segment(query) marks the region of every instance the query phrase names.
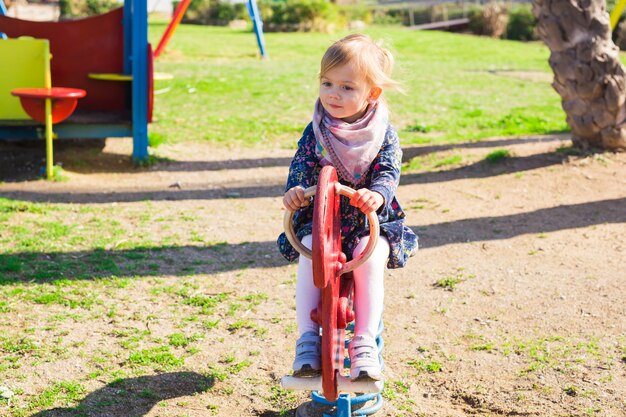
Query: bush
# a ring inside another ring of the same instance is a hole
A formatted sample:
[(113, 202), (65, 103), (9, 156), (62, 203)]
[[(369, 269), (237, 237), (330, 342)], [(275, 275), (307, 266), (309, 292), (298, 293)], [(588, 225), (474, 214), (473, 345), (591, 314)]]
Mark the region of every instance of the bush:
[(59, 0), (60, 18), (64, 19), (90, 16), (102, 14), (120, 7), (122, 5), (114, 0)]
[(535, 28), (537, 21), (530, 8), (528, 7), (517, 7), (509, 12), (509, 19), (506, 31), (506, 38), (512, 40), (529, 41), (539, 39), (535, 33)]
[(434, 5), (430, 7), (430, 21), (432, 22), (436, 22), (445, 21), (449, 20), (448, 13), (448, 8), (446, 4), (441, 4), (439, 5)]
[(202, 24), (220, 26), (226, 26), (230, 21), (238, 19), (249, 19), (245, 3), (231, 3), (226, 1), (216, 0), (192, 0), (182, 20), (183, 23)]
[(349, 22), (360, 21), (366, 23), (364, 24), (369, 24), (373, 22), (373, 10), (363, 5), (353, 4), (355, 5), (342, 5), (338, 6), (338, 12), (342, 21)]
[(450, 20), (465, 17), (465, 11), (462, 5), (449, 3), (445, 4), (437, 4), (429, 6), (422, 6), (412, 3), (408, 6), (404, 5), (383, 6), (373, 7), (373, 19), (374, 23), (383, 24), (401, 24), (407, 26), (425, 24), (434, 22)]
[(325, 0), (288, 0), (279, 2), (268, 0), (262, 0), (259, 4), (259, 8), (264, 24), (264, 30), (269, 32), (278, 31), (286, 32), (293, 31), (309, 31), (332, 32), (341, 20), (338, 8), (336, 5)]
[(493, 2), (480, 9), (470, 11), (469, 21), (469, 28), (472, 33), (479, 35), (492, 36), (490, 37), (500, 38), (506, 32), (508, 17), (506, 7), (497, 3)]
[[(337, 6), (326, 0), (286, 0), (280, 1), (262, 0), (257, 4), (264, 24), (263, 29), (268, 32), (279, 31), (320, 31), (331, 32), (338, 23), (348, 18), (349, 14), (357, 14), (362, 15), (363, 13), (357, 9), (351, 10), (340, 15)], [(231, 3), (226, 0), (192, 0), (183, 19), (183, 23), (189, 23), (226, 26), (230, 21), (241, 19), (249, 20), (246, 5), (242, 3)]]
[(407, 18), (406, 10), (400, 9), (390, 9), (376, 8), (373, 12), (373, 22), (376, 24), (403, 24)]

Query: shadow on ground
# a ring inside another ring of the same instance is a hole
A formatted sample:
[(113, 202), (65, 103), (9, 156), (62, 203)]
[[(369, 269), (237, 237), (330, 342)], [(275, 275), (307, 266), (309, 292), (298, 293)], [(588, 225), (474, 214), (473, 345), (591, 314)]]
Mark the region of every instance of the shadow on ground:
[[(210, 171), (258, 168), (266, 167), (289, 166), (292, 157), (276, 157), (241, 159), (233, 159), (217, 161), (178, 161), (165, 158), (156, 158), (153, 165), (148, 167), (141, 167), (134, 164), (131, 155), (107, 152), (102, 152), (103, 144), (96, 140), (86, 140), (81, 143), (77, 141), (61, 141), (55, 142), (54, 153), (54, 162), (66, 171), (84, 174), (97, 173), (142, 173), (148, 171), (181, 172)], [(46, 162), (45, 145), (44, 141), (29, 141), (25, 142), (11, 141), (0, 141), (0, 180), (7, 182), (21, 182), (37, 180), (43, 177)]]
[(99, 417), (115, 417), (142, 416), (147, 414), (159, 402), (173, 398), (189, 396), (206, 391), (212, 387), (215, 382), (211, 379), (194, 372), (175, 372), (117, 380), (87, 395), (76, 407), (44, 410), (30, 417), (74, 417), (78, 416)]
[(587, 203), (566, 205), (541, 209), (535, 211), (503, 216), (474, 218), (434, 224), (416, 226), (412, 227), (420, 237), (420, 248), (430, 248), (459, 243), (508, 239), (520, 235), (546, 233), (569, 229), (585, 227), (602, 224), (626, 223), (626, 198), (618, 198)]
[(486, 148), (503, 147), (536, 143), (550, 143), (569, 140), (571, 135), (564, 134), (545, 137), (511, 138), (506, 138), (493, 140), (477, 141), (457, 143), (434, 145), (403, 146), (403, 162), (406, 162), (415, 157), (455, 149), (475, 149)]
[[(159, 159), (153, 166), (146, 168), (134, 167), (131, 155), (126, 155), (101, 151), (103, 146), (102, 141), (96, 140), (70, 141), (61, 140), (55, 143), (55, 162), (61, 165), (64, 170), (85, 174), (94, 173), (139, 173), (147, 171), (185, 172), (227, 170), (289, 166), (292, 157), (276, 157), (241, 159), (233, 159), (217, 161), (179, 161), (167, 159)], [(0, 180), (7, 182), (33, 181), (42, 177), (45, 164), (45, 145), (43, 141), (20, 142), (16, 141), (0, 141)], [(566, 136), (519, 138), (515, 138), (451, 144), (408, 146), (403, 147), (403, 163), (415, 157), (455, 149), (504, 147), (515, 145), (537, 143), (548, 143), (566, 140)]]
[[(11, 199), (38, 202), (85, 204), (103, 204), (115, 202), (164, 201), (230, 199), (243, 199), (282, 196), (284, 189), (284, 183), (260, 185), (256, 184), (248, 185), (208, 189), (176, 189), (172, 188), (150, 191), (128, 191), (74, 192), (65, 190), (56, 192), (43, 190), (39, 191), (10, 191), (0, 192), (0, 196)], [(551, 152), (521, 157), (510, 157), (496, 163), (481, 161), (451, 169), (438, 171), (412, 174), (404, 174), (401, 179), (401, 185), (436, 183), (475, 178), (485, 178), (493, 176), (523, 172), (560, 164), (569, 157), (559, 152)]]
[(477, 162), (456, 168), (431, 172), (408, 174), (403, 174), (401, 178), (401, 185), (438, 183), (464, 179), (468, 179), (485, 178), (500, 175), (524, 172), (546, 167), (560, 164), (568, 158), (567, 155), (557, 152), (547, 152), (549, 153), (536, 154), (528, 156), (518, 157), (508, 157), (497, 162), (493, 163), (482, 160)]
[(90, 250), (70, 252), (24, 252), (0, 254), (0, 285), (8, 285), (18, 282), (49, 282), (64, 279), (94, 279), (114, 277), (139, 277), (163, 275), (180, 276), (208, 274), (252, 268), (269, 268), (287, 265), (287, 261), (280, 255), (274, 240), (265, 242), (250, 242), (231, 244), (224, 242), (203, 246), (166, 246), (113, 250)]
[(258, 416), (261, 417), (280, 417), (295, 416), (296, 411), (296, 407), (295, 409), (278, 411), (270, 410), (259, 412)]
[[(91, 279), (132, 276), (136, 277), (161, 275), (178, 276), (215, 273), (242, 269), (279, 267), (287, 265), (287, 261), (282, 258), (274, 241), (231, 244), (224, 242), (206, 246), (167, 246), (118, 250), (92, 250), (72, 252), (22, 252), (0, 255), (0, 285), (8, 285), (18, 282), (47, 282), (63, 279)], [(546, 233), (601, 224), (626, 223), (626, 197), (580, 204), (564, 205), (522, 213), (495, 217), (480, 217), (412, 227), (420, 237), (420, 248), (432, 248), (459, 243), (508, 239), (519, 235)]]

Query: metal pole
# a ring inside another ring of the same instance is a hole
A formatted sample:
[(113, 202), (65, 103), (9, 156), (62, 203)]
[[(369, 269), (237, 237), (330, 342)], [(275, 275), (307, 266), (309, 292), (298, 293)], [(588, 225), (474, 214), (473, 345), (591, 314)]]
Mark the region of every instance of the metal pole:
[[(52, 103), (52, 98), (45, 98), (45, 113), (46, 161), (46, 175), (49, 180), (53, 178), (53, 136)], [(44, 56), (45, 65), (46, 69), (44, 75), (44, 85), (46, 89), (52, 89), (51, 74), (51, 56), (50, 52), (49, 41), (46, 41)], [(4, 0), (0, 0), (1, 4)]]
[(133, 0), (132, 5), (131, 31), (132, 65), (132, 101), (133, 159), (138, 162), (145, 161), (148, 157), (148, 84), (148, 50), (147, 27), (147, 2), (144, 0)]
[(53, 132), (52, 127), (53, 123), (52, 118), (52, 98), (45, 98), (45, 115), (46, 157), (46, 176), (48, 180), (53, 179)]
[(268, 57), (265, 49), (265, 45), (263, 31), (263, 23), (255, 0), (248, 0), (248, 11), (252, 21), (254, 30), (262, 59), (267, 59)]
[(178, 5), (175, 11), (174, 11), (172, 19), (168, 25), (154, 53), (155, 58), (159, 57), (165, 48), (171, 37), (178, 26), (188, 7), (191, 1), (192, 0), (182, 0)]
[(336, 417), (352, 417), (350, 397), (348, 394), (340, 394), (337, 401), (337, 405), (336, 409), (337, 409)]
[[(4, 0), (0, 0), (0, 15), (6, 16), (7, 15), (7, 11), (6, 7), (4, 3)], [(0, 33), (0, 39), (7, 39), (7, 37), (5, 33), (1, 32)]]
[(613, 11), (611, 12), (610, 17), (611, 30), (614, 30), (620, 18), (625, 6), (626, 6), (626, 0), (619, 0), (614, 7)]

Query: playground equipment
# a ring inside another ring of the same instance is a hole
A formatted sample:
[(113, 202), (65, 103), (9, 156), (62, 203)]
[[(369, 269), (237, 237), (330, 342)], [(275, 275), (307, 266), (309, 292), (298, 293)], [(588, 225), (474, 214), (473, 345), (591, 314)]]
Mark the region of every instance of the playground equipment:
[[(45, 125), (46, 152), (46, 175), (49, 180), (53, 177), (53, 158), (52, 143), (53, 135), (52, 124), (61, 122), (72, 114), (77, 104), (77, 99), (86, 96), (85, 90), (72, 88), (52, 87), (51, 79), (49, 42), (44, 39), (29, 39), (8, 39), (0, 41), (0, 56), (11, 57), (11, 65), (5, 65), (0, 70), (1, 77), (3, 81), (0, 85), (0, 118), (20, 121), (32, 119)], [(15, 99), (8, 94), (20, 98), (18, 103)]]
[[(178, 26), (191, 2), (191, 0), (182, 0), (175, 9), (171, 20), (161, 38), (154, 53), (154, 57), (158, 58), (163, 51)], [(247, 7), (248, 13), (253, 23), (253, 27), (260, 52), (262, 58), (267, 58), (267, 52), (266, 54), (262, 25), (262, 20), (255, 0), (247, 0)]]
[(264, 59), (269, 58), (266, 51), (263, 33), (263, 24), (260, 13), (257, 6), (256, 0), (248, 0), (246, 4), (249, 15), (253, 23), (253, 27), (260, 52), (262, 58)]
[(159, 42), (154, 52), (154, 57), (158, 58), (162, 52), (169, 41), (174, 32), (180, 23), (188, 7), (192, 0), (182, 0), (175, 9), (173, 13), (172, 19), (168, 25)]
[(612, 32), (615, 29), (618, 22), (626, 5), (626, 0), (618, 0), (614, 7), (614, 8), (610, 14), (610, 20), (611, 28)]
[[(317, 308), (311, 312), (311, 318), (319, 324), (321, 329), (321, 351), (322, 377), (302, 377), (284, 376), (281, 381), (282, 386), (287, 389), (312, 391), (312, 402), (298, 407), (297, 416), (302, 417), (324, 416), (349, 417), (355, 415), (369, 415), (379, 410), (382, 406), (382, 381), (352, 381), (349, 377), (344, 375), (344, 368), (349, 371), (350, 363), (344, 352), (349, 343), (346, 339), (346, 331), (355, 317), (352, 308), (353, 286), (352, 271), (364, 263), (373, 253), (380, 233), (377, 215), (373, 212), (367, 215), (370, 228), (370, 238), (362, 254), (358, 257), (346, 263), (346, 256), (341, 251), (341, 238), (339, 213), (340, 203), (340, 196), (351, 197), (355, 194), (355, 190), (340, 184), (334, 167), (328, 165), (321, 170), (317, 186), (310, 187), (305, 190), (305, 198), (315, 196), (314, 205), (312, 243), (312, 251), (305, 247), (296, 236), (292, 224), (293, 212), (287, 210), (284, 219), (284, 227), (286, 235), (293, 247), (303, 256), (312, 259), (315, 286), (321, 290), (321, 301)], [(383, 345), (380, 335), (382, 328), (381, 322), (377, 339), (379, 351), (382, 351)], [(369, 401), (375, 401), (371, 406), (364, 407)], [(353, 397), (349, 393), (362, 393)], [(360, 408), (353, 412), (352, 408)]]
[[(0, 15), (6, 15), (7, 13), (7, 11), (4, 1), (0, 1)], [(6, 34), (5, 34), (2, 32), (0, 32), (0, 39), (6, 39)]]
[[(143, 0), (124, 0), (124, 6), (104, 14), (73, 21), (49, 22), (34, 22), (8, 17), (3, 2), (0, 0), (0, 42), (4, 42), (3, 37), (16, 38), (25, 36), (48, 40), (51, 54), (54, 58), (51, 64), (51, 76), (55, 85), (70, 86), (87, 92), (86, 96), (78, 104), (74, 113), (55, 127), (54, 139), (102, 139), (112, 137), (133, 137), (133, 160), (140, 162), (148, 158), (148, 125), (152, 120), (154, 90), (153, 53), (147, 39), (147, 2)], [(0, 113), (0, 139), (43, 139), (49, 129), (42, 129), (41, 124), (25, 118), (14, 118)], [(159, 45), (159, 53), (163, 50), (189, 4), (189, 0), (182, 0)], [(262, 25), (254, 0), (248, 0), (257, 38), (262, 56), (266, 56), (263, 40)], [(10, 77), (5, 75), (5, 64), (0, 69), (0, 92), (8, 86), (33, 88), (33, 85), (15, 85)], [(12, 56), (0, 53), (0, 62), (12, 62)], [(19, 107), (17, 97), (9, 97), (11, 108)], [(52, 159), (51, 145), (47, 165)]]
[[(152, 119), (152, 54), (147, 39), (147, 2), (143, 0), (125, 0), (124, 6), (104, 14), (73, 21), (49, 22), (32, 22), (8, 17), (0, 9), (0, 31), (10, 38), (29, 37), (48, 40), (52, 57), (51, 76), (54, 84), (76, 88), (87, 92), (85, 98), (79, 101), (75, 111), (69, 118), (55, 126), (55, 138), (101, 139), (111, 137), (133, 137), (133, 157), (137, 162), (148, 158), (148, 124)], [(26, 120), (0, 116), (0, 139), (41, 139), (45, 137), (41, 124)], [(104, 79), (90, 76), (90, 74), (125, 74), (126, 79)], [(3, 67), (0, 71), (0, 87), (12, 81), (5, 76)], [(13, 57), (0, 54), (0, 62), (11, 62)], [(15, 87), (33, 87), (31, 84)], [(14, 98), (13, 108), (19, 102)], [(7, 41), (0, 39), (0, 43)]]

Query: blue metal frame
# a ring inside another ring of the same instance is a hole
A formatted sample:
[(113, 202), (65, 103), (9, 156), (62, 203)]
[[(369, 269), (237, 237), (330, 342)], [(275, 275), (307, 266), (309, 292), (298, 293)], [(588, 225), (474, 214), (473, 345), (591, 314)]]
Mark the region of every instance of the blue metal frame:
[[(87, 125), (62, 123), (54, 126), (54, 131), (55, 139), (79, 138), (92, 139), (99, 139), (109, 137), (128, 137), (133, 135), (133, 130), (131, 124), (91, 124)], [(32, 125), (0, 126), (0, 139), (15, 139), (36, 140), (45, 139), (45, 125), (33, 124)]]
[[(382, 408), (384, 402), (381, 393), (364, 394), (353, 397), (348, 394), (340, 394), (337, 401), (331, 402), (326, 400), (322, 395), (317, 392), (311, 392), (311, 400), (316, 403), (328, 406), (335, 407), (333, 415), (324, 413), (324, 417), (353, 417), (368, 416), (378, 411)], [(371, 406), (352, 411), (352, 407), (356, 405), (361, 405), (373, 400), (375, 401)]]
[[(4, 6), (4, 1), (0, 0), (0, 15), (7, 15), (7, 10), (5, 4)], [(8, 37), (2, 32), (0, 32), (0, 39), (5, 39)]]
[[(353, 397), (348, 394), (340, 394), (338, 399), (333, 402), (327, 401), (323, 395), (315, 391), (311, 392), (311, 400), (316, 403), (334, 407), (334, 414), (328, 414), (324, 413), (324, 417), (347, 417), (368, 416), (378, 411), (382, 408), (384, 401), (381, 394), (382, 388), (381, 392), (375, 393), (358, 395)], [(384, 329), (384, 324), (381, 319), (377, 333), (376, 341), (379, 353), (379, 360), (382, 368), (384, 368), (384, 362), (382, 357), (382, 353), (384, 349), (384, 342), (382, 338), (382, 333)], [(352, 406), (364, 404), (370, 401), (376, 401), (367, 407), (352, 411)], [(350, 368), (350, 362), (349, 358), (344, 358), (344, 368)], [(354, 321), (348, 325), (347, 330), (354, 330)], [(350, 341), (345, 341), (345, 347), (348, 348)]]
[(268, 56), (265, 49), (265, 45), (263, 31), (263, 24), (262, 19), (257, 6), (256, 0), (248, 0), (247, 5), (248, 12), (253, 24), (254, 31), (256, 36), (257, 44), (258, 44), (261, 56), (264, 59), (268, 58)]
[(132, 85), (132, 112), (133, 134), (133, 159), (137, 161), (141, 161), (148, 158), (148, 125), (147, 121), (148, 107), (147, 99), (148, 95), (148, 45), (147, 32), (148, 28), (147, 21), (148, 17), (147, 12), (147, 2), (144, 0), (134, 0), (132, 4), (131, 53), (131, 63), (133, 80)]

